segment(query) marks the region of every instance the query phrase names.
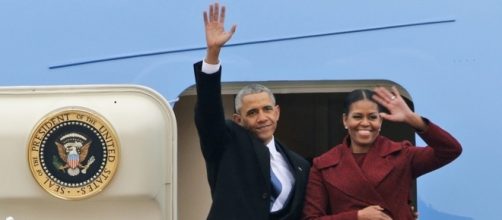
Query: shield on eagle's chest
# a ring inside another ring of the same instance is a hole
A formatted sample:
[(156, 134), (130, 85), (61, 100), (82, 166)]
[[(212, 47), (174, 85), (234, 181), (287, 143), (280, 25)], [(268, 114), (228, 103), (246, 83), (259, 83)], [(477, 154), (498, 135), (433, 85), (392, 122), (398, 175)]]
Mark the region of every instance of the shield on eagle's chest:
[(71, 152), (68, 154), (68, 158), (67, 162), (69, 166), (73, 169), (77, 167), (79, 164), (79, 155), (73, 152)]

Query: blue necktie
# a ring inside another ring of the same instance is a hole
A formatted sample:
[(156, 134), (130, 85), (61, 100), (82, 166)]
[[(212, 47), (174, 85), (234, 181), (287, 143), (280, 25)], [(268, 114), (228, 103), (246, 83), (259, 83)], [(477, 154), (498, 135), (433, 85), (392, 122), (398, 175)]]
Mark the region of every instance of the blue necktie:
[(278, 197), (282, 190), (282, 185), (280, 181), (275, 174), (272, 169), (270, 169), (271, 178), (272, 190), (271, 202), (271, 206), (277, 197)]

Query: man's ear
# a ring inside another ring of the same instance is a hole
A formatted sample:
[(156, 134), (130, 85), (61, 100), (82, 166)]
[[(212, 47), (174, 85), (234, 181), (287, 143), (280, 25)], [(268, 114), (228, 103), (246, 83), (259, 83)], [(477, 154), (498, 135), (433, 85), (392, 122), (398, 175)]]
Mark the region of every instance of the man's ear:
[(232, 116), (232, 120), (236, 123), (240, 125), (242, 121), (242, 119), (240, 115), (236, 113), (235, 112)]

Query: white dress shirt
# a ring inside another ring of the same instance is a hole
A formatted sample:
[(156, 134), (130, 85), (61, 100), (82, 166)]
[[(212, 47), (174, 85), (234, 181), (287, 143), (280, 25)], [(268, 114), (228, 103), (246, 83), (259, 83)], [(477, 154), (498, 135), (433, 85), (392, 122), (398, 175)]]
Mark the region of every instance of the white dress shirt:
[(201, 70), (203, 73), (210, 74), (216, 73), (219, 69), (221, 65), (219, 61), (218, 64), (210, 64), (203, 60)]
[(289, 164), (284, 156), (279, 152), (278, 153), (275, 143), (274, 136), (271, 141), (266, 145), (269, 149), (270, 153), (270, 165), (272, 170), (276, 176), (280, 181), (282, 185), (282, 189), (279, 195), (275, 200), (271, 207), (271, 213), (282, 209), (286, 204), (287, 200), (288, 200), (294, 184), (294, 178), (290, 168)]

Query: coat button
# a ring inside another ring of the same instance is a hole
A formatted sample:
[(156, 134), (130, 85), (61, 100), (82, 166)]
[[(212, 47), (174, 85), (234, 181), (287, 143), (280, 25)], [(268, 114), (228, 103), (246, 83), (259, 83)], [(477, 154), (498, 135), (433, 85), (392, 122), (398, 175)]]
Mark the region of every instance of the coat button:
[(268, 198), (268, 194), (267, 193), (263, 193), (262, 195), (262, 199), (267, 199)]

